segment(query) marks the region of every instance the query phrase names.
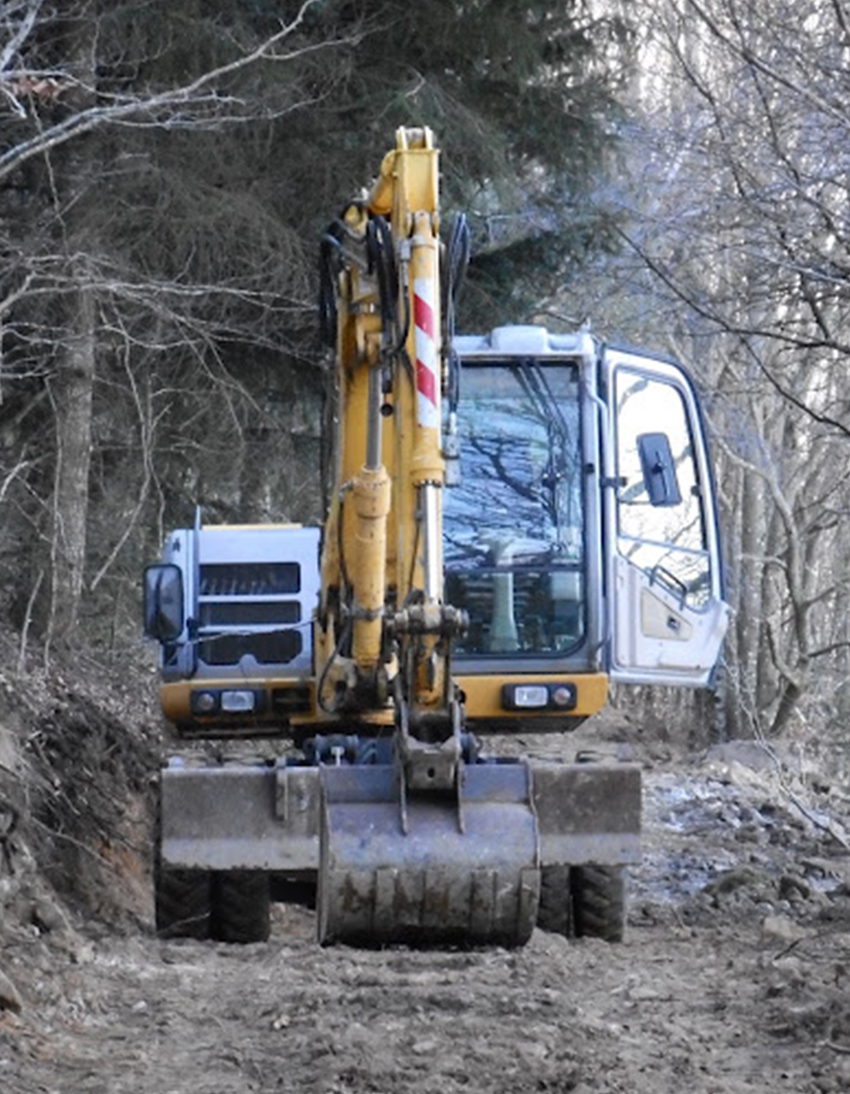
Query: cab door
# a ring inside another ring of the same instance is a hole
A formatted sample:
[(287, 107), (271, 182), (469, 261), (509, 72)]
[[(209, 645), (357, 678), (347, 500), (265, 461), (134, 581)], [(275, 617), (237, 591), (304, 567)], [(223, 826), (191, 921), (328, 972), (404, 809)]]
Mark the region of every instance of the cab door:
[(709, 683), (728, 624), (729, 609), (723, 598), (722, 569), (713, 482), (702, 418), (693, 385), (679, 366), (628, 351), (605, 349), (602, 360), (602, 387), (608, 418), (604, 504), (608, 614), (610, 642), (609, 673), (615, 682), (650, 683), (699, 687)]

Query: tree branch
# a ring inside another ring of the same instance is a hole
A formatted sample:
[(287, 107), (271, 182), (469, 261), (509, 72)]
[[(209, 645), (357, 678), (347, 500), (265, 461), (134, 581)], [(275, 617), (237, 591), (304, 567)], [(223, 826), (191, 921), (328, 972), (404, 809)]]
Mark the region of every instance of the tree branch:
[(694, 10), (715, 37), (730, 49), (735, 55), (779, 84), (792, 91), (818, 110), (840, 123), (843, 128), (847, 127), (847, 116), (809, 88), (792, 79), (789, 75), (771, 65), (743, 43), (737, 43), (726, 33), (698, 0), (687, 0), (688, 5)]
[[(280, 55), (272, 51), (299, 28), (307, 12), (319, 0), (305, 0), (295, 18), (249, 53), (233, 61), (209, 71), (188, 84), (140, 99), (136, 98), (92, 107), (78, 112), (9, 149), (0, 156), (0, 183), (30, 159), (98, 128), (112, 124), (129, 123), (141, 115), (154, 115), (184, 105), (197, 109), (205, 105), (219, 109), (230, 101), (237, 101), (219, 95), (211, 85), (261, 60), (291, 61), (339, 43), (321, 43)], [(149, 124), (166, 125), (160, 119)]]
[(839, 348), (822, 341), (793, 339), (773, 328), (757, 329), (743, 327), (732, 323), (717, 313), (715, 309), (707, 307), (699, 302), (693, 294), (686, 292), (676, 280), (628, 232), (618, 226), (614, 229), (646, 265), (677, 297), (697, 314), (715, 324), (718, 328), (736, 336), (775, 391), (785, 400), (813, 420), (839, 432), (845, 437), (850, 438), (850, 426), (827, 414), (817, 411), (781, 382), (765, 364), (762, 358), (753, 348), (750, 341), (754, 337), (763, 337), (809, 349)]

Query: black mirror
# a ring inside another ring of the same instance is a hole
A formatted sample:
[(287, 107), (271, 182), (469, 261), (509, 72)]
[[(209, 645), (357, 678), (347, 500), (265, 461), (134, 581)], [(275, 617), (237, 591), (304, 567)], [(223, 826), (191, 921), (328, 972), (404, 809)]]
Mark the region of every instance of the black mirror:
[(637, 441), (643, 475), (644, 483), (651, 505), (658, 507), (672, 507), (680, 504), (682, 499), (677, 479), (675, 465), (668, 437), (663, 433), (639, 434)]
[(183, 631), (184, 621), (183, 584), (181, 570), (174, 564), (162, 564), (149, 566), (144, 573), (144, 629), (146, 635), (163, 643), (175, 641)]

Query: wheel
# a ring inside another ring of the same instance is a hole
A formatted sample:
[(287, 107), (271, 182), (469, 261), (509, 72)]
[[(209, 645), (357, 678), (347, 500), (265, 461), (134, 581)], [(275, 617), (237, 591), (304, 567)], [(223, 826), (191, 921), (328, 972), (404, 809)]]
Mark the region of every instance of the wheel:
[(160, 797), (157, 804), (154, 826), (154, 848), (153, 871), (155, 925), (157, 934), (164, 938), (190, 938), (203, 940), (209, 937), (211, 904), (210, 872), (202, 870), (168, 868), (162, 864), (162, 805)]
[(547, 932), (572, 937), (573, 929), (572, 898), (570, 884), (570, 868), (565, 865), (549, 865), (541, 868), (541, 883), (537, 922), (538, 927)]
[(157, 863), (154, 873), (155, 919), (157, 934), (166, 938), (192, 938), (202, 940), (209, 936), (210, 922), (210, 877), (207, 871), (173, 869), (163, 868), (157, 855)]
[(595, 937), (611, 942), (623, 941), (626, 914), (625, 877), (622, 867), (584, 865), (571, 869), (571, 886), (574, 928), (576, 937)]
[(237, 870), (215, 874), (213, 885), (213, 911), (211, 927), (211, 936), (219, 941), (242, 944), (267, 941), (270, 931), (270, 891), (268, 875), (260, 871)]

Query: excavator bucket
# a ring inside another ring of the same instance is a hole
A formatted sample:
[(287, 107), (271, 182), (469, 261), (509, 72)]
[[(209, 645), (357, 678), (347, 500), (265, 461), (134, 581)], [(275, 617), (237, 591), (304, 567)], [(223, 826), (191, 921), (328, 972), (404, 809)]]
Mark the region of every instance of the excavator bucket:
[(321, 943), (434, 945), (449, 944), (495, 944), (518, 947), (529, 939), (536, 921), (540, 884), (538, 833), (530, 797), (530, 777), (525, 763), (468, 765), (462, 769), (460, 792), (456, 795), (404, 794), (397, 769), (391, 766), (324, 768), (318, 907), (318, 936)]

